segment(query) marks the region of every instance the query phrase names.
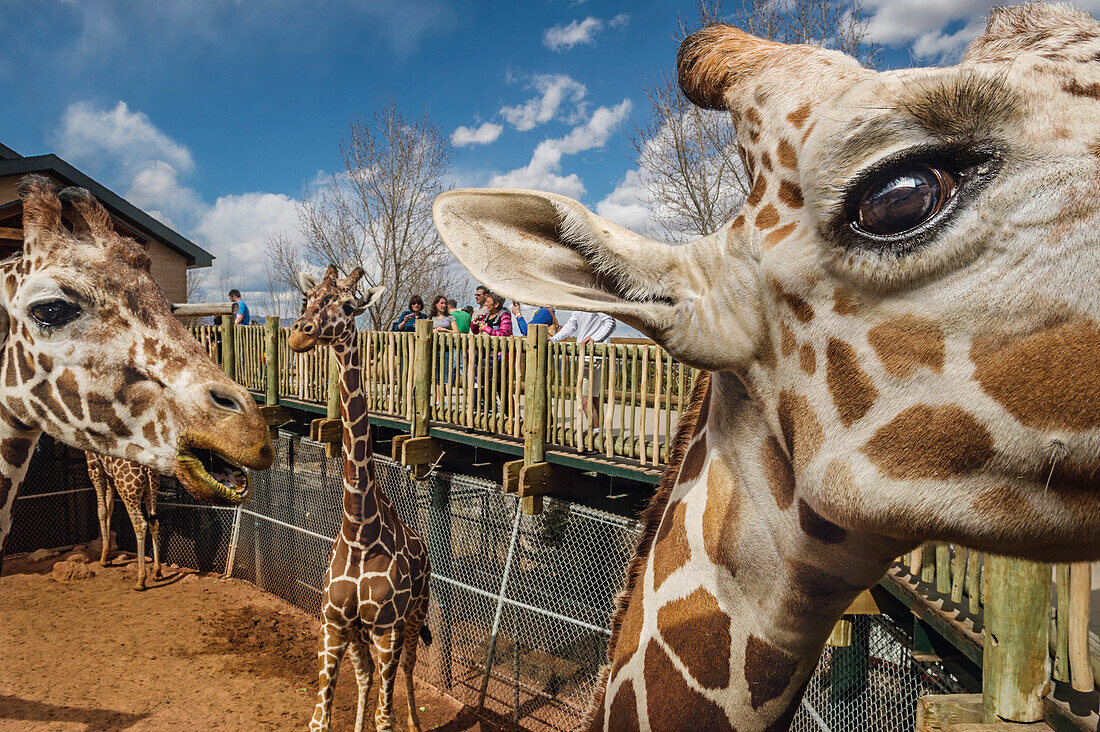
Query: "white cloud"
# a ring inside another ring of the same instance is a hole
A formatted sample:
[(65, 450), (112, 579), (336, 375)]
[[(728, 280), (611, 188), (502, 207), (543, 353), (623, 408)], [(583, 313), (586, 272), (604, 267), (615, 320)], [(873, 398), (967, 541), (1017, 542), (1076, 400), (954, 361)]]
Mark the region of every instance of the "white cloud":
[(505, 187), (530, 188), (554, 192), (574, 198), (582, 197), (586, 189), (577, 174), (561, 175), (561, 156), (601, 147), (605, 144), (618, 125), (629, 115), (631, 104), (630, 99), (625, 99), (616, 106), (598, 108), (587, 122), (574, 128), (569, 134), (562, 138), (544, 140), (535, 148), (530, 162), (525, 166), (491, 177), (489, 187)]
[(123, 195), (128, 200), (173, 228), (177, 227), (176, 221), (190, 222), (202, 213), (204, 206), (196, 191), (180, 182), (178, 171), (168, 163), (158, 160), (151, 160), (134, 174), (130, 187)]
[(588, 91), (584, 85), (563, 74), (543, 74), (532, 77), (531, 86), (538, 92), (537, 96), (520, 105), (502, 107), (500, 113), (514, 128), (520, 131), (529, 130), (554, 118), (565, 105), (571, 105), (571, 110), (566, 115), (572, 119), (584, 112), (584, 99)]
[(127, 168), (144, 164), (151, 160), (159, 160), (184, 173), (190, 173), (194, 165), (190, 151), (160, 131), (145, 114), (130, 110), (125, 102), (120, 101), (111, 109), (100, 109), (87, 102), (72, 103), (63, 114), (60, 127), (55, 136), (60, 156), (75, 164), (86, 165), (104, 156)]
[(553, 26), (544, 32), (543, 42), (546, 47), (555, 51), (568, 50), (579, 44), (593, 44), (596, 35), (604, 28), (604, 21), (590, 16), (580, 21), (573, 21), (569, 24)]
[(455, 129), (451, 136), (451, 143), (457, 147), (463, 147), (471, 145), (482, 145), (492, 143), (499, 137), (503, 130), (503, 125), (486, 122), (476, 128), (461, 126)]
[(626, 13), (619, 13), (608, 21), (608, 26), (615, 29), (623, 27), (630, 21), (630, 15)]
[(646, 199), (646, 186), (639, 169), (629, 170), (617, 187), (596, 205), (596, 213), (611, 221), (634, 231), (643, 232), (652, 229), (654, 224), (650, 209)]
[(297, 230), (297, 200), (282, 194), (254, 192), (236, 195), (221, 196), (203, 213), (192, 234), (198, 243), (216, 256), (221, 264), (232, 267), (241, 277), (240, 289), (262, 289), (266, 281), (264, 271), (265, 243), (270, 234), (284, 233), (296, 242), (301, 237)]

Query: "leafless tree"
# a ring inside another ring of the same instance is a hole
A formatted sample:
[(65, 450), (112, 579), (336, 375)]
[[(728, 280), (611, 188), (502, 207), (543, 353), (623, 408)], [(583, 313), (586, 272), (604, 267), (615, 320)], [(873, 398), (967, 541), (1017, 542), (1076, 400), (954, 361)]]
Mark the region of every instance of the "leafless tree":
[(298, 307), (301, 300), (298, 289), (298, 275), (304, 264), (303, 251), (286, 232), (278, 232), (268, 236), (265, 241), (265, 250), (264, 267), (267, 286), (264, 303), (265, 314), (285, 319), (299, 315)]
[[(652, 109), (647, 123), (636, 125), (630, 136), (633, 154), (652, 219), (666, 238), (696, 238), (713, 232), (735, 215), (749, 191), (749, 182), (738, 155), (736, 134), (728, 113), (698, 109), (683, 97), (673, 76), (666, 76), (644, 90)], [(713, 22), (730, 21), (755, 35), (783, 42), (821, 44), (853, 55), (872, 66), (880, 53), (878, 47), (867, 42), (867, 23), (859, 0), (747, 0), (730, 19), (723, 11), (719, 0), (700, 0), (694, 23), (681, 18), (675, 40), (680, 41), (695, 30)]]
[(369, 315), (373, 328), (386, 328), (412, 294), (421, 294), (426, 300), (438, 292), (448, 292), (454, 285), (448, 269), (453, 259), (435, 231), (431, 216), (431, 204), (444, 189), (444, 181), (450, 171), (452, 149), (449, 140), (425, 115), (413, 120), (401, 116), (393, 103), (375, 113), (371, 121), (354, 121), (339, 146), (345, 168), (312, 193), (299, 209), (299, 226), (305, 238), (305, 259), (318, 266), (334, 263), (344, 273), (358, 266), (365, 270), (363, 288), (385, 284), (387, 293)]

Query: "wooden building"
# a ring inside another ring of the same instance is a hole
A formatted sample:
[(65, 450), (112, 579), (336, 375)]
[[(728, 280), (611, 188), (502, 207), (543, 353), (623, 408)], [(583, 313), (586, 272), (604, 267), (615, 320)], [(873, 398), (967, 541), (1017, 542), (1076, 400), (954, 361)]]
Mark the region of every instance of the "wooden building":
[(51, 154), (25, 157), (0, 143), (0, 258), (4, 258), (21, 250), (23, 241), (22, 222), (22, 205), (16, 193), (23, 176), (33, 173), (50, 177), (60, 186), (78, 186), (88, 189), (108, 210), (118, 231), (134, 239), (147, 248), (152, 264), (152, 274), (170, 302), (185, 302), (187, 298), (187, 269), (211, 266), (213, 259), (211, 254), (55, 155)]

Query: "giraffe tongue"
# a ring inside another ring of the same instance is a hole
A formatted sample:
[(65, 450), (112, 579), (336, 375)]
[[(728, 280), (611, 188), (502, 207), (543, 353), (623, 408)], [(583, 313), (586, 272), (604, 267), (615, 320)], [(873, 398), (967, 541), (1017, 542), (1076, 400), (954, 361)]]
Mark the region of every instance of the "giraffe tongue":
[(199, 458), (207, 472), (212, 478), (227, 488), (234, 490), (239, 489), (239, 479), (232, 466), (215, 452), (208, 450), (196, 450), (195, 455)]

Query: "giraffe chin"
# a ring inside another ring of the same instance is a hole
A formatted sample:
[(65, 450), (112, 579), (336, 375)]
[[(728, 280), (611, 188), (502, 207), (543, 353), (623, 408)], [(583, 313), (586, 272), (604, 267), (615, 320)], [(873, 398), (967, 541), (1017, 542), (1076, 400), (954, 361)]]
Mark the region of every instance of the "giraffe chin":
[(318, 339), (317, 335), (308, 335), (300, 331), (294, 330), (288, 336), (288, 346), (292, 351), (300, 353), (310, 351), (317, 345)]
[(251, 483), (247, 472), (231, 462), (222, 455), (212, 450), (196, 448), (192, 449), (181, 446), (178, 450), (175, 475), (187, 492), (198, 501), (218, 505), (240, 505), (247, 501), (251, 494)]

